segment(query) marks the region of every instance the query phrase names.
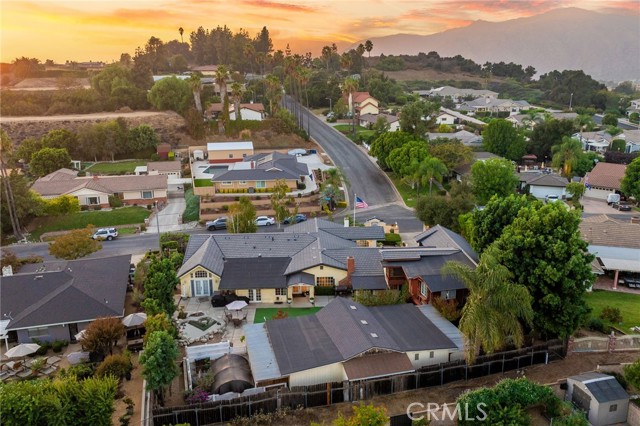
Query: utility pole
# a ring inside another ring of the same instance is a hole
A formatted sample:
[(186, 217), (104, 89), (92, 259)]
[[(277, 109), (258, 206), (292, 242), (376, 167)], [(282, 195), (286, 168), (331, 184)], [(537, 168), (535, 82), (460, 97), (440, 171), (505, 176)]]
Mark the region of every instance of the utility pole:
[(573, 93), (571, 93), (570, 96), (570, 101), (569, 108), (571, 112), (572, 110), (572, 103)]

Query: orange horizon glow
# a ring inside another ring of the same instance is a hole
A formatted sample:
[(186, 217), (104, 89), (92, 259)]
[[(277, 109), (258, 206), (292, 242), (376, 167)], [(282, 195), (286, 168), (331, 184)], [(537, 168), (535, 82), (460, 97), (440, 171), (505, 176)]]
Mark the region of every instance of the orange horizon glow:
[(1, 0), (1, 31), (0, 62), (10, 62), (22, 56), (39, 58), (43, 63), (48, 58), (59, 64), (68, 61), (103, 61), (108, 63), (119, 60), (121, 53), (133, 54), (137, 46), (142, 47), (152, 35), (164, 41), (180, 40), (179, 27), (184, 28), (184, 41), (189, 42), (189, 34), (200, 26), (209, 29), (225, 25), (235, 32), (243, 27), (253, 38), (265, 25), (269, 30), (275, 49), (284, 49), (288, 43), (293, 51), (299, 53), (311, 52), (315, 56), (319, 56), (322, 47), (335, 42), (341, 50), (357, 42), (371, 38), (403, 33), (427, 35), (467, 25), (476, 20), (501, 21), (530, 16), (561, 7), (575, 7), (607, 13), (639, 14), (639, 3), (634, 0), (357, 0), (137, 0), (130, 1), (66, 0)]

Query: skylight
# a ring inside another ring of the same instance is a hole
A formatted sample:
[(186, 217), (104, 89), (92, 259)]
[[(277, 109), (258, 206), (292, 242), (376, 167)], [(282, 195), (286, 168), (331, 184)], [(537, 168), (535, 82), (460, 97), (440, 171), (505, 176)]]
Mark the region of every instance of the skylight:
[(369, 323), (365, 320), (360, 320), (360, 321), (363, 325), (367, 325)]
[(378, 338), (378, 335), (375, 333), (370, 333), (371, 337), (376, 338)]

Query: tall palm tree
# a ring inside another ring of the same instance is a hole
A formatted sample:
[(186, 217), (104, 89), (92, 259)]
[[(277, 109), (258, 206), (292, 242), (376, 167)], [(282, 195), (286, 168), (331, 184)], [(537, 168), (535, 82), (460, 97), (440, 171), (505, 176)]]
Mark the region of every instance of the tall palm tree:
[(246, 59), (249, 61), (251, 73), (253, 74), (254, 72), (254, 63), (256, 56), (256, 52), (255, 48), (253, 44), (249, 42), (244, 45), (243, 49), (243, 53)]
[(270, 74), (265, 78), (266, 86), (266, 96), (269, 102), (269, 112), (273, 117), (279, 106), (282, 99), (282, 85), (280, 79), (276, 75)]
[(244, 86), (238, 82), (234, 82), (231, 86), (231, 96), (234, 102), (235, 116), (236, 121), (242, 120), (241, 116), (240, 105), (241, 101), (244, 91)]
[(552, 148), (553, 157), (552, 158), (552, 165), (559, 168), (562, 167), (563, 173), (564, 176), (570, 179), (572, 176), (572, 171), (576, 166), (579, 159), (582, 154), (582, 146), (581, 142), (573, 138), (564, 136), (562, 140), (562, 143), (558, 145), (554, 145)]
[(371, 52), (373, 48), (373, 44), (371, 40), (366, 40), (365, 44), (364, 45), (365, 49), (368, 54), (369, 59), (370, 57), (370, 52)]
[(579, 128), (581, 136), (584, 130), (591, 131), (595, 127), (595, 123), (593, 119), (590, 115), (586, 114), (579, 114), (574, 121), (575, 125)]
[(192, 91), (196, 108), (201, 115), (203, 113), (201, 99), (201, 87), (202, 85), (200, 75), (196, 73), (192, 73), (187, 81)]
[(351, 68), (352, 62), (352, 58), (350, 54), (347, 52), (345, 52), (341, 55), (340, 60), (340, 64), (343, 69), (347, 70), (347, 73)]
[(440, 160), (434, 157), (428, 157), (421, 162), (418, 168), (418, 173), (421, 178), (423, 184), (429, 183), (429, 194), (431, 195), (432, 190), (432, 186), (434, 179), (439, 182), (442, 182), (444, 176), (447, 174), (448, 170), (445, 164)]
[(184, 29), (181, 27), (180, 26), (178, 30), (181, 37), (181, 42), (184, 43), (183, 37)]
[(24, 237), (17, 212), (12, 188), (7, 171), (8, 165), (8, 159), (11, 155), (13, 151), (13, 144), (7, 133), (3, 130), (0, 130), (0, 175), (2, 179), (2, 185), (12, 228), (15, 238), (19, 241), (23, 239)]
[(219, 65), (216, 70), (214, 78), (216, 84), (218, 85), (220, 92), (222, 106), (223, 122), (227, 123), (229, 119), (229, 108), (227, 92), (227, 81), (229, 77), (230, 73), (229, 68), (224, 65)]
[(353, 94), (357, 91), (359, 86), (359, 82), (353, 77), (349, 76), (344, 81), (341, 87), (343, 94), (347, 95), (349, 110), (352, 115), (352, 127), (354, 139), (356, 134), (356, 129), (355, 125), (356, 121), (356, 114), (354, 110), (353, 99)]
[(465, 337), (465, 349), (467, 362), (472, 365), (481, 349), (488, 354), (501, 349), (509, 342), (513, 343), (517, 348), (522, 346), (524, 338), (521, 320), (530, 325), (534, 314), (531, 305), (532, 298), (525, 286), (511, 282), (512, 276), (511, 272), (497, 261), (490, 248), (482, 254), (478, 266), (474, 269), (466, 265), (456, 262), (447, 262), (442, 269), (442, 273), (455, 276), (463, 282), (469, 290), (469, 296), (462, 311), (459, 327)]

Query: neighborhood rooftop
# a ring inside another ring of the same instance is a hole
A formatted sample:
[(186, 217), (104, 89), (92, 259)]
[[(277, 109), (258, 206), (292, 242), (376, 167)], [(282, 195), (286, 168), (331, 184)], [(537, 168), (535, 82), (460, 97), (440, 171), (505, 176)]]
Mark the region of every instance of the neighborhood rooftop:
[(249, 141), (243, 141), (241, 142), (211, 142), (207, 143), (207, 150), (210, 151), (235, 150), (253, 150), (253, 142)]

